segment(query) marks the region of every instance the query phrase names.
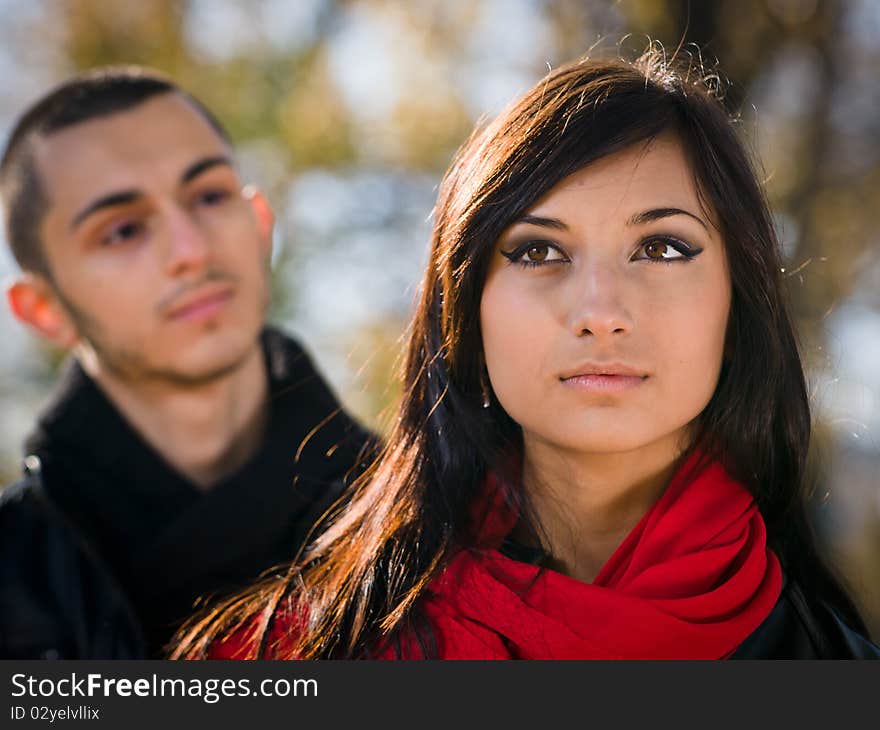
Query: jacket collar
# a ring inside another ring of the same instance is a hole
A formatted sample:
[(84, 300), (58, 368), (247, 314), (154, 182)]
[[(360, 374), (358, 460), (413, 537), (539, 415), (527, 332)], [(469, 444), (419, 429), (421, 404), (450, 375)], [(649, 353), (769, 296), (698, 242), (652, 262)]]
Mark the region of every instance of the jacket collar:
[[(60, 380), (38, 418), (37, 425), (24, 442), (24, 456), (34, 454), (42, 458), (61, 452), (75, 455), (77, 464), (88, 463), (100, 472), (137, 479), (154, 497), (160, 484), (169, 484), (172, 489), (196, 489), (192, 483), (169, 466), (161, 455), (136, 432), (104, 392), (85, 372), (74, 357), (64, 367)], [(270, 413), (266, 439), (256, 458), (265, 458), (267, 450), (283, 449), (285, 460), (292, 461), (298, 451), (297, 471), (312, 478), (322, 478), (342, 461), (329, 458), (326, 452), (338, 446), (338, 425), (342, 425), (356, 443), (365, 436), (342, 410), (336, 398), (299, 344), (276, 329), (268, 327), (259, 335), (269, 381)], [(317, 429), (318, 422), (310, 419), (315, 413), (322, 419), (333, 413), (338, 424), (328, 423)]]

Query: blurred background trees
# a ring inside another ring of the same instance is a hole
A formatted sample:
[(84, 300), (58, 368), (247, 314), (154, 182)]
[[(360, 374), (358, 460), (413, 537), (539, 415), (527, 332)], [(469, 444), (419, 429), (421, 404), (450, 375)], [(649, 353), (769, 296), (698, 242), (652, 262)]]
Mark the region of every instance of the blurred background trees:
[[(589, 51), (631, 55), (653, 40), (718, 67), (726, 86), (726, 102), (747, 144), (761, 162), (784, 247), (790, 292), (802, 341), (816, 417), (815, 515), (824, 547), (852, 587), (877, 636), (880, 632), (880, 237), (877, 221), (880, 197), (880, 4), (871, 0), (608, 0), (155, 0), (132, 2), (108, 0), (0, 0), (0, 126), (5, 134), (23, 107), (72, 72), (105, 63), (143, 63), (166, 71), (216, 111), (239, 144), (240, 162), (247, 176), (266, 190), (277, 211), (273, 320), (300, 335), (351, 410), (380, 430), (399, 395), (392, 371), (426, 252), (433, 197), (446, 164), (479, 118), (493, 114), (551, 68)], [(60, 358), (24, 332), (4, 309), (0, 315), (0, 475), (6, 481), (18, 473), (19, 445), (53, 379)], [(14, 267), (5, 249), (0, 254), (0, 273), (9, 274)]]

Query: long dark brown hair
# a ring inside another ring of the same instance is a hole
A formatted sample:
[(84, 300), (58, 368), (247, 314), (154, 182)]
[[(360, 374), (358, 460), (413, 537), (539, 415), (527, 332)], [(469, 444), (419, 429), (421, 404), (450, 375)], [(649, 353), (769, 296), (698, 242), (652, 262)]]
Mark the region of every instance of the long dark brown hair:
[[(419, 597), (456, 548), (468, 545), (469, 509), (488, 468), (499, 468), (501, 456), (521, 447), (521, 430), (493, 397), (488, 408), (482, 407), (482, 349), (478, 308), (490, 255), (501, 232), (561, 180), (594, 161), (665, 132), (675, 133), (686, 151), (702, 201), (717, 222), (724, 241), (732, 285), (732, 300), (725, 346), (727, 354), (714, 395), (697, 420), (693, 445), (720, 462), (753, 494), (767, 525), (769, 540), (787, 572), (811, 593), (835, 605), (855, 627), (863, 626), (849, 598), (819, 558), (806, 513), (805, 467), (812, 426), (803, 371), (781, 277), (779, 248), (768, 206), (753, 168), (718, 95), (718, 81), (691, 64), (673, 65), (654, 47), (636, 60), (580, 60), (553, 71), (463, 145), (443, 179), (436, 206), (430, 258), (410, 328), (402, 367), (403, 399), (385, 448), (285, 575), (267, 578), (248, 591), (222, 603), (183, 630), (173, 657), (204, 657), (211, 643), (248, 620), (253, 627), (250, 657), (355, 658), (370, 656), (407, 626), (424, 639), (424, 653), (431, 655), (430, 633), (420, 619)], [(266, 636), (277, 613), (292, 604), (309, 616), (303, 633), (282, 648), (267, 646)], [(506, 496), (528, 515), (525, 495), (515, 492)]]

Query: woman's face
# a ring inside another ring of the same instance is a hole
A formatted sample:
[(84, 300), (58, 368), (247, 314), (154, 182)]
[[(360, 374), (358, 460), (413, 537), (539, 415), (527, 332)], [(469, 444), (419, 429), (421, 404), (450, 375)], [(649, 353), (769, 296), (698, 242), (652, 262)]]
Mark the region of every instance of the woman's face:
[(483, 344), (491, 387), (503, 408), (522, 428), (526, 444), (580, 453), (625, 452), (668, 444), (674, 452), (686, 446), (688, 426), (706, 406), (716, 386), (722, 362), (731, 290), (722, 238), (700, 204), (691, 169), (676, 137), (667, 134), (597, 161), (561, 181), (504, 232), (495, 245), (482, 296), (480, 313)]

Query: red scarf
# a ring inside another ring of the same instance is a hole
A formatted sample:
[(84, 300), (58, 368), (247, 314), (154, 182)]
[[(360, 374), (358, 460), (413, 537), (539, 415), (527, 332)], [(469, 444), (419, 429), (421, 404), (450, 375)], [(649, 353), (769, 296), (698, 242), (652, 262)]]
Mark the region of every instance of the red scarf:
[[(420, 607), (432, 627), (440, 659), (716, 659), (728, 657), (767, 617), (780, 595), (782, 579), (779, 561), (766, 544), (766, 528), (750, 494), (715, 462), (694, 477), (688, 473), (697, 460), (695, 455), (679, 469), (663, 495), (634, 528), (591, 583), (584, 583), (558, 572), (510, 559), (497, 550), (516, 522), (516, 515), (504, 506), (502, 484), (494, 474), (487, 479), (484, 505), (487, 509), (479, 530), (480, 548), (461, 550), (429, 585)], [(248, 631), (235, 633), (212, 647), (211, 658), (235, 658), (246, 647)], [(276, 618), (269, 644), (289, 642), (296, 627), (289, 614)], [(423, 657), (413, 634), (403, 633), (400, 644), (405, 659)], [(376, 658), (399, 658), (391, 646)]]
[[(767, 617), (779, 597), (782, 580), (778, 559), (766, 545), (766, 528), (749, 492), (713, 462), (694, 478), (686, 478), (696, 459), (695, 455), (679, 469), (665, 492), (619, 546), (592, 583), (584, 583), (557, 572), (510, 559), (494, 548), (460, 551), (430, 585), (422, 605), (437, 638), (441, 659), (715, 659), (728, 657)], [(492, 475), (487, 488), (496, 495), (479, 534), (497, 549), (517, 518), (504, 508), (499, 479)], [(404, 638), (404, 658), (421, 656), (412, 636)]]

